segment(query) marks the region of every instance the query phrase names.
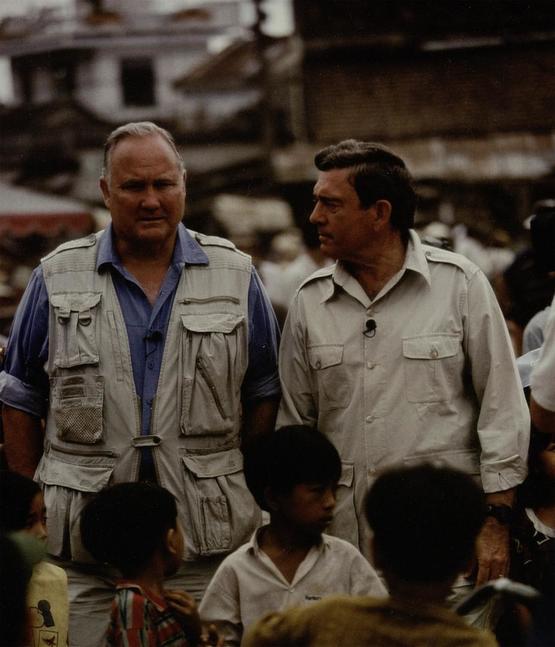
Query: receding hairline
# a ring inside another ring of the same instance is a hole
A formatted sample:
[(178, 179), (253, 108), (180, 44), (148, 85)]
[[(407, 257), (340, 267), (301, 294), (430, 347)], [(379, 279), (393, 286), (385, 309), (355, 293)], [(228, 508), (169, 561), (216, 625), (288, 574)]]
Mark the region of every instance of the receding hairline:
[(170, 132), (163, 128), (152, 122), (145, 121), (143, 122), (131, 122), (123, 125), (117, 128), (108, 136), (104, 145), (104, 151), (102, 172), (102, 176), (106, 178), (110, 175), (111, 160), (115, 147), (122, 141), (132, 138), (144, 138), (158, 136), (169, 145), (175, 155), (180, 170), (185, 171), (184, 161), (178, 150), (173, 137)]

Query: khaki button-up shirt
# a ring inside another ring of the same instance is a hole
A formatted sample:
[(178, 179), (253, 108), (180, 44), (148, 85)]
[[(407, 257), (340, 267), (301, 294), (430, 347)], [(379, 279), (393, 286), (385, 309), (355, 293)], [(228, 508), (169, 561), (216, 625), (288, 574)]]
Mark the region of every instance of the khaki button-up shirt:
[[(371, 301), (358, 282), (341, 263), (314, 273), (300, 288), (290, 308), (282, 339), (280, 365), (283, 396), (277, 425), (302, 424), (316, 427), (333, 441), (342, 457), (343, 467), (335, 518), (330, 531), (367, 550), (363, 507), (364, 494), (381, 468), (400, 463), (410, 464), (429, 461), (458, 468), (481, 479), (485, 492), (503, 491), (519, 484), (525, 478), (530, 419), (522, 390), (506, 325), (490, 284), (480, 269), (460, 255), (423, 245), (412, 231), (403, 267)], [(367, 329), (367, 320), (375, 321), (375, 331)]]

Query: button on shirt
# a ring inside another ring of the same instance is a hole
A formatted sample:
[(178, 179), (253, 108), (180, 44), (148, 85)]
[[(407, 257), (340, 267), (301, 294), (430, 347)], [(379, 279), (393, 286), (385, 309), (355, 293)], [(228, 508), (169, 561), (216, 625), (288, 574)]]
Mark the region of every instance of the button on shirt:
[[(208, 259), (202, 248), (180, 223), (172, 260), (155, 303), (151, 305), (136, 279), (126, 270), (116, 252), (111, 224), (106, 230), (98, 242), (97, 271), (111, 273), (124, 318), (129, 342), (134, 380), (136, 391), (141, 400), (142, 414), (142, 435), (149, 433), (153, 401), (155, 397), (169, 319), (177, 286), (185, 265), (208, 264)], [(44, 417), (47, 411), (49, 384), (44, 368), (48, 355), (48, 335), (49, 303), (41, 266), (34, 271), (15, 317), (8, 345), (4, 370), (0, 375), (0, 401), (38, 417)], [(276, 366), (279, 332), (275, 316), (258, 276), (253, 268), (248, 297), (249, 325), (249, 364), (243, 383), (243, 398), (249, 400), (275, 396), (280, 392)]]
[(324, 534), (319, 545), (312, 547), (298, 568), (292, 582), (288, 582), (273, 562), (258, 545), (259, 528), (250, 541), (225, 559), (218, 569), (206, 591), (199, 609), (202, 620), (208, 623), (216, 622), (223, 633), (226, 645), (240, 645), (242, 632), (268, 612), (281, 610), (293, 606), (309, 604), (334, 594), (387, 596), (387, 592), (376, 573), (365, 558), (350, 544), (337, 538)]

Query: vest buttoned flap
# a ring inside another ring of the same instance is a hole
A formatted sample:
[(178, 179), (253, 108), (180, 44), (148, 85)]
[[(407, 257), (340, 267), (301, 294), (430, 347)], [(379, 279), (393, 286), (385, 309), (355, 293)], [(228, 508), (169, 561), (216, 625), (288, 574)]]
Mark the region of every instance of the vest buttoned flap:
[(243, 459), (241, 451), (236, 448), (231, 450), (201, 455), (187, 455), (182, 457), (184, 469), (184, 486), (182, 492), (185, 508), (188, 512), (186, 525), (187, 531), (187, 541), (192, 543), (192, 553), (206, 556), (228, 551), (246, 537), (251, 530), (260, 521), (260, 511), (251, 495), (245, 496), (247, 491), (243, 471)]
[(318, 390), (319, 406), (320, 410), (327, 410), (341, 408), (348, 406), (352, 392), (350, 385), (349, 375), (343, 362), (343, 344), (323, 344), (308, 346), (308, 357), (310, 365), (317, 383)]
[(463, 333), (435, 333), (403, 338), (402, 343), (406, 391), (408, 401), (416, 403), (435, 402), (441, 402), (454, 397), (462, 388), (462, 377), (464, 358), (461, 342)]
[(75, 443), (92, 444), (99, 442), (103, 434), (103, 419), (102, 415), (104, 391), (104, 378), (98, 374), (99, 352), (97, 340), (97, 314), (102, 294), (85, 292), (83, 293), (60, 293), (50, 296), (56, 319), (52, 342), (54, 346), (54, 370), (51, 379), (51, 405), (56, 427), (56, 435), (62, 440)]
[(241, 335), (246, 336), (245, 315), (236, 313), (208, 312), (209, 313), (181, 314), (182, 330), (179, 365), (182, 372), (180, 428), (183, 435), (223, 435), (234, 431), (240, 404), (240, 390), (246, 366), (246, 349), (247, 345)]
[(69, 368), (83, 365), (98, 364), (99, 356), (96, 338), (96, 315), (101, 299), (101, 293), (62, 293), (52, 295), (50, 301), (55, 310), (56, 322), (56, 331), (54, 365), (57, 368)]
[(48, 531), (48, 549), (52, 554), (82, 562), (94, 561), (82, 545), (79, 529), (80, 514), (87, 501), (92, 495), (108, 485), (116, 462), (116, 455), (109, 451), (100, 451), (83, 454), (81, 450), (73, 451), (47, 444), (45, 452), (37, 470), (37, 479), (43, 486), (45, 504), (48, 511), (47, 523)]

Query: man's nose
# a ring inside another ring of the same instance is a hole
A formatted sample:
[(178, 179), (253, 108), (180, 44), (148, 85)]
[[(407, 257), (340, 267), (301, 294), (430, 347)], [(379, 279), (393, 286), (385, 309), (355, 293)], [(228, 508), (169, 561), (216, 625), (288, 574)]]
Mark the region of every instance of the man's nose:
[(157, 209), (160, 205), (160, 201), (158, 195), (158, 193), (154, 187), (146, 187), (141, 201), (141, 207), (148, 209)]
[(313, 223), (311, 224), (316, 224), (322, 221), (322, 213), (319, 202), (316, 202), (311, 213), (309, 217), (309, 222)]

